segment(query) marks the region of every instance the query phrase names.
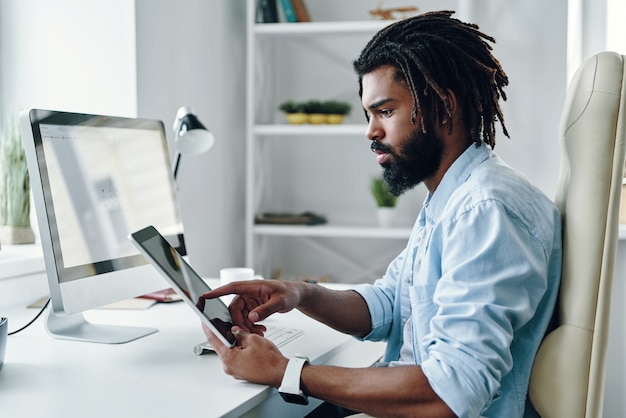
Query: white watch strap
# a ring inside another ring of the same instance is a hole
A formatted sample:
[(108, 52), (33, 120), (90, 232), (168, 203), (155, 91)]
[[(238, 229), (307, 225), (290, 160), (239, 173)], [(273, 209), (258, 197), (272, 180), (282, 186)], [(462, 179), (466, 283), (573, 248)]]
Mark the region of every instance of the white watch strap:
[(295, 356), (290, 359), (286, 368), (281, 384), (279, 388), (279, 392), (294, 394), (301, 394), (300, 383), (301, 372), (304, 365), (308, 363), (309, 359), (303, 356)]

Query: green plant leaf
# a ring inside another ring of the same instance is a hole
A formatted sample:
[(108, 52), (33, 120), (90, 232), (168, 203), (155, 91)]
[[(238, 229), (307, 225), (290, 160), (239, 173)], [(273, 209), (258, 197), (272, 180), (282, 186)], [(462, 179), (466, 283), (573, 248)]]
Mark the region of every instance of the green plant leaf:
[(370, 187), (370, 190), (376, 202), (379, 207), (395, 207), (398, 197), (392, 194), (389, 190), (386, 183), (382, 178), (378, 177), (373, 177)]
[(6, 225), (20, 227), (30, 226), (30, 182), (25, 155), (17, 121), (11, 118), (5, 118), (0, 137), (0, 175), (2, 180), (0, 184), (0, 225)]

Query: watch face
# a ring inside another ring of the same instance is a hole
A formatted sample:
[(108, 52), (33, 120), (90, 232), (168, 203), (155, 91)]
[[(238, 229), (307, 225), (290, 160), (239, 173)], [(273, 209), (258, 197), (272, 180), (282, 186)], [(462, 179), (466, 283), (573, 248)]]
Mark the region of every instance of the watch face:
[(308, 405), (309, 402), (307, 397), (305, 395), (288, 393), (283, 392), (279, 392), (282, 397), (284, 401), (291, 403), (303, 405)]

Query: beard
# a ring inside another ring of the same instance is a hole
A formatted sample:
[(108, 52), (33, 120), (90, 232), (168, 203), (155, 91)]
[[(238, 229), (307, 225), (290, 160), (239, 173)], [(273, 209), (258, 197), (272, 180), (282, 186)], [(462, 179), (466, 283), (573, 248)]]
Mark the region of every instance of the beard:
[(383, 178), (392, 194), (399, 196), (435, 174), (441, 163), (443, 152), (443, 144), (439, 137), (430, 133), (424, 133), (418, 128), (402, 141), (400, 153), (396, 153), (389, 147), (375, 140), (370, 144), (373, 151), (378, 150), (390, 154), (389, 161), (381, 165), (383, 169)]

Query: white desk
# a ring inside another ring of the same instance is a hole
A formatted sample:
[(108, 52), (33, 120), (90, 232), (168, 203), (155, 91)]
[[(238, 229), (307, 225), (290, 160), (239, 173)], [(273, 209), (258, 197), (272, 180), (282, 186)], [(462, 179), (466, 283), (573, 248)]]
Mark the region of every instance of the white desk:
[[(87, 417), (91, 418), (160, 417), (192, 418), (197, 417), (292, 417), (303, 416), (319, 404), (320, 400), (312, 399), (308, 407), (286, 404), (274, 388), (237, 381), (223, 373), (221, 363), (215, 354), (198, 356), (193, 353), (193, 346), (203, 340), (199, 319), (182, 303), (156, 305), (144, 311), (93, 310), (85, 314), (88, 320), (113, 324), (159, 327), (159, 332), (126, 344), (109, 345), (61, 340), (50, 337), (45, 331), (43, 316), (26, 330), (9, 337), (4, 367), (0, 374), (0, 416), (8, 418), (42, 417), (53, 418)], [(362, 343), (334, 331), (296, 312), (275, 316), (270, 320), (281, 325), (302, 328), (307, 333), (281, 349), (286, 356), (296, 354), (295, 350), (310, 357), (315, 364), (325, 363), (350, 367), (366, 367), (382, 356), (384, 346), (380, 343)], [(35, 296), (13, 291), (18, 297), (8, 300), (0, 287), (0, 316), (9, 316), (9, 327), (12, 331), (33, 317), (37, 310), (24, 308), (23, 299), (30, 300)], [(41, 288), (42, 278), (32, 278), (35, 288)], [(327, 353), (324, 342), (338, 346)]]

